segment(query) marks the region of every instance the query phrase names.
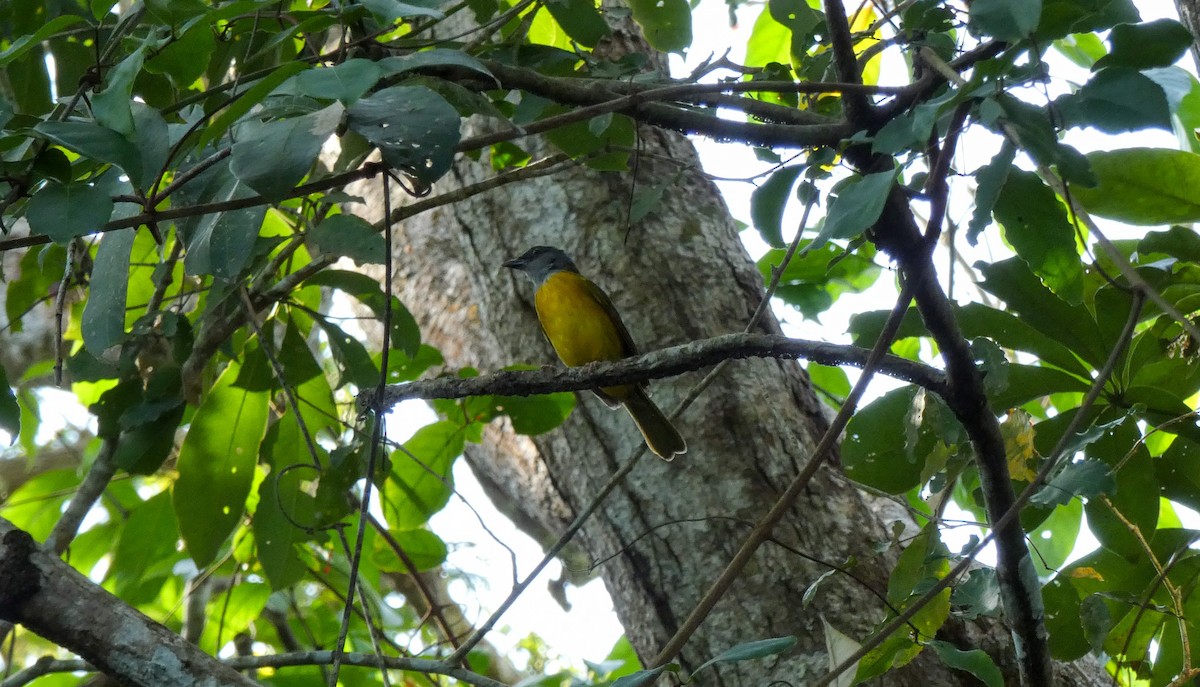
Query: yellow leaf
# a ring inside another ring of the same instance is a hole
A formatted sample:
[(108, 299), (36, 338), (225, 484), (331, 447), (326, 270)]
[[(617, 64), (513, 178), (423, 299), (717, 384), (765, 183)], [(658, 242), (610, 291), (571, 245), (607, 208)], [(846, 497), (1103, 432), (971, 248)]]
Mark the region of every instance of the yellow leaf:
[(1010, 475), (1014, 479), (1030, 483), (1035, 479), (1038, 456), (1034, 446), (1035, 433), (1030, 415), (1019, 409), (1010, 412), (1001, 425), (1001, 433), (1004, 439)]

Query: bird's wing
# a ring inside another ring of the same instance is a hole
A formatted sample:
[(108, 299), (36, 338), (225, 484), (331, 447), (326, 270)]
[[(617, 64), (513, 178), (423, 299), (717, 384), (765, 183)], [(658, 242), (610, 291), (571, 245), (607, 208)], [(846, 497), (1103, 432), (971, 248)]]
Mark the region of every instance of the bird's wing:
[(616, 328), (623, 345), (623, 357), (629, 357), (638, 354), (637, 346), (608, 295), (598, 286), (589, 280), (586, 280), (588, 289), (593, 298), (598, 302), (610, 317)]

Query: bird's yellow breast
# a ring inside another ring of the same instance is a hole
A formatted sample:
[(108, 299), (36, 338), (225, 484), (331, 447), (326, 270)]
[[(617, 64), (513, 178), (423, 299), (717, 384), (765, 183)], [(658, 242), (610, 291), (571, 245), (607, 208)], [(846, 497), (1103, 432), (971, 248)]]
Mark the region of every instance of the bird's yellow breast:
[(535, 307), (543, 329), (559, 357), (567, 366), (578, 366), (597, 361), (621, 359), (629, 354), (614, 318), (619, 317), (594, 295), (600, 289), (579, 274), (564, 271), (552, 274), (544, 281), (535, 294)]

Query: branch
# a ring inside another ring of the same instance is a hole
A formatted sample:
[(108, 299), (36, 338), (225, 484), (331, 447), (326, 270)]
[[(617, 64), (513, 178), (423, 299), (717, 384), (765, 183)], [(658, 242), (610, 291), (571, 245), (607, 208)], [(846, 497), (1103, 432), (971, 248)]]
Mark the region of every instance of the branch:
[(44, 546), (48, 550), (59, 556), (66, 551), (75, 537), (84, 519), (106, 489), (116, 472), (115, 455), (118, 445), (118, 439), (105, 439), (98, 455), (83, 482), (73, 496), (68, 507), (55, 525)]
[[(614, 85), (603, 82), (545, 76), (532, 71), (511, 67), (500, 63), (486, 62), (487, 66), (506, 88), (517, 88), (565, 104), (585, 106), (604, 105), (592, 115), (615, 111), (622, 112), (643, 122), (689, 134), (698, 134), (726, 141), (734, 140), (753, 145), (795, 147), (799, 148), (834, 144), (853, 133), (854, 128), (845, 122), (837, 120), (806, 124), (759, 124), (720, 119), (713, 115), (648, 101), (657, 98), (680, 99), (690, 93), (702, 94), (735, 90), (725, 85), (695, 84), (668, 86), (620, 97), (614, 91)], [(813, 84), (796, 84), (787, 90), (808, 90)], [(759, 83), (746, 90), (772, 90)], [(820, 85), (821, 92), (827, 91), (830, 86)], [(836, 88), (843, 89), (851, 84), (838, 84)]]
[[(477, 687), (506, 687), (503, 683), (467, 670), (451, 666), (441, 661), (417, 658), (383, 657), (360, 653), (343, 654), (342, 663), (348, 665), (399, 670), (428, 674), (444, 675)], [(234, 670), (328, 665), (332, 663), (332, 651), (299, 651), (287, 653), (256, 656), (239, 656), (223, 660), (218, 663)], [(27, 684), (37, 677), (54, 673), (94, 670), (93, 665), (84, 660), (58, 660), (48, 657), (44, 657), (28, 668), (17, 673), (0, 683), (0, 687), (17, 687)], [(247, 679), (240, 684), (254, 685)]]
[(171, 685), (178, 687), (251, 687), (254, 683), (108, 592), (50, 553), (42, 550), (30, 535), (6, 520), (0, 519), (0, 619), (21, 624), (40, 636), (75, 653), (123, 684), (144, 687)]
[[(862, 78), (854, 48), (853, 37), (842, 0), (823, 0), (824, 7), (831, 45), (838, 77), (843, 81), (854, 84), (862, 84)], [(873, 116), (871, 105), (861, 92), (843, 92), (842, 100), (847, 119), (857, 127), (864, 129), (870, 127)]]
[[(827, 365), (865, 367), (871, 351), (860, 347), (794, 339), (776, 335), (738, 333), (725, 335), (651, 352), (619, 361), (597, 363), (575, 368), (559, 368), (534, 371), (505, 371), (473, 378), (441, 377), (387, 387), (378, 403), (379, 407), (390, 407), (406, 399), (458, 398), (491, 394), (519, 396), (591, 389), (667, 377), (702, 368), (729, 359), (760, 357), (791, 359), (801, 358)], [(925, 365), (889, 354), (882, 357), (878, 369), (889, 376), (916, 384), (939, 394), (947, 393), (943, 372)], [(369, 392), (363, 392), (360, 403), (369, 400)]]
[(942, 396), (968, 434), (973, 447), (988, 519), (994, 529), (997, 553), (997, 575), (1007, 622), (1014, 636), (1023, 685), (1050, 685), (1052, 672), (1044, 624), (1044, 609), (1037, 576), (1019, 519), (1004, 520), (1004, 515), (1015, 508), (1016, 498), (1010, 478), (1004, 442), (996, 416), (986, 396), (982, 375), (945, 294), (940, 287), (932, 260), (932, 244), (918, 229), (906, 196), (898, 187), (892, 187), (882, 217), (875, 227), (877, 244), (898, 262), (908, 282), (912, 284), (917, 307), (945, 363), (948, 395)]

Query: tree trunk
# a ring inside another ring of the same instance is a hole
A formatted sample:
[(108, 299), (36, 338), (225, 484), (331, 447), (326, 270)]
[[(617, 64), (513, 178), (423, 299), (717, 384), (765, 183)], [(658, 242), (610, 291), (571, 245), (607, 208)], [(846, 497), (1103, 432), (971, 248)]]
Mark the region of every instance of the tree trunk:
[(1176, 7), (1183, 25), (1189, 29), (1197, 40), (1194, 40), (1192, 46), (1192, 55), (1198, 69), (1200, 69), (1200, 0), (1175, 0)]

